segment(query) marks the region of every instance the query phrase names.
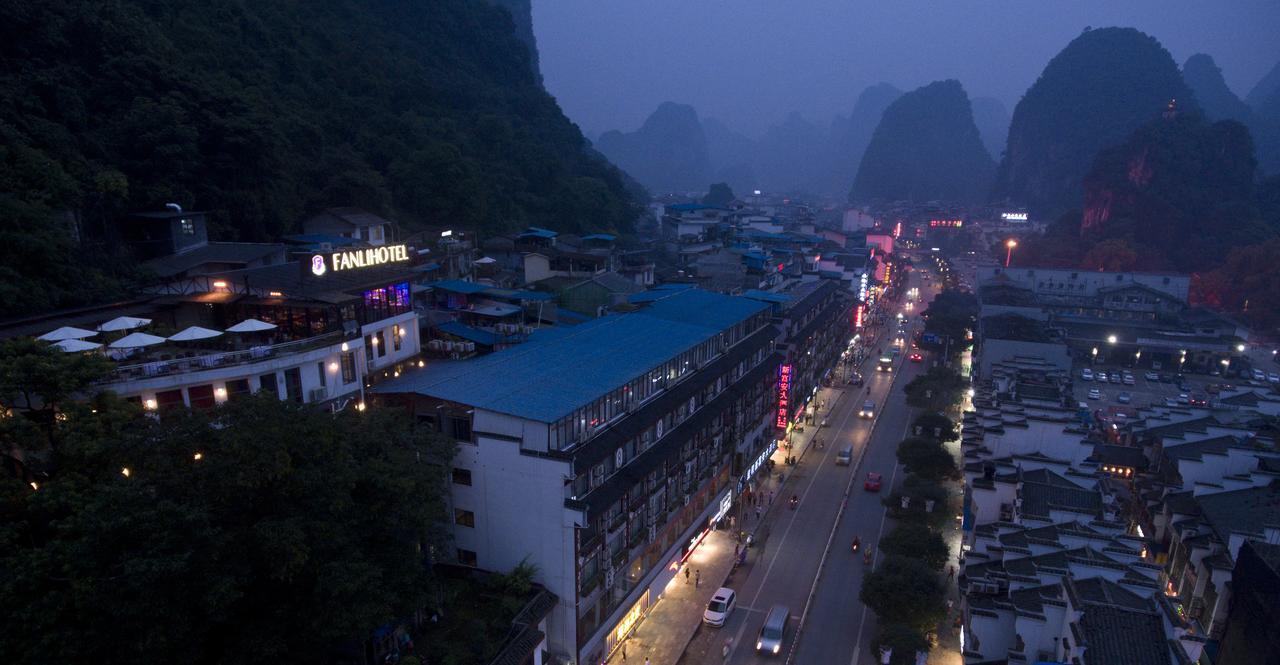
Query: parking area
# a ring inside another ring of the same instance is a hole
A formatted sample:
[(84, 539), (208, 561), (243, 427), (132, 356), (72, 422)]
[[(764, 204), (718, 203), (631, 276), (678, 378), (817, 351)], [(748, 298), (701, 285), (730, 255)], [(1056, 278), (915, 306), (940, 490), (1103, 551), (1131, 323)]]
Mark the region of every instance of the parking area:
[[(1126, 368), (1115, 365), (1096, 364), (1085, 366), (1078, 366), (1073, 369), (1073, 394), (1077, 401), (1097, 405), (1127, 405), (1137, 407), (1160, 405), (1186, 404), (1212, 400), (1222, 385), (1241, 387), (1247, 385), (1268, 386), (1267, 382), (1248, 381), (1241, 379), (1229, 379), (1217, 376), (1189, 374), (1179, 375), (1166, 371), (1158, 371), (1147, 368)], [(1130, 383), (1124, 378), (1126, 374), (1132, 378)]]

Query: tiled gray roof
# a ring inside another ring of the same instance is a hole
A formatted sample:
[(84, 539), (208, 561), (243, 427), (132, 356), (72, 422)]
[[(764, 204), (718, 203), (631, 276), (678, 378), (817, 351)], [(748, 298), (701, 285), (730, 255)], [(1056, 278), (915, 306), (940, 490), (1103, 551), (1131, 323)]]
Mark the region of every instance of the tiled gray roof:
[(1223, 543), (1230, 542), (1230, 533), (1239, 531), (1253, 533), (1261, 533), (1264, 526), (1280, 524), (1280, 479), (1267, 486), (1202, 495), (1195, 498), (1201, 508), (1204, 521), (1208, 523)]
[(1103, 605), (1087, 607), (1080, 622), (1080, 632), (1085, 645), (1084, 665), (1169, 665), (1173, 662), (1161, 619), (1154, 611), (1138, 611)]

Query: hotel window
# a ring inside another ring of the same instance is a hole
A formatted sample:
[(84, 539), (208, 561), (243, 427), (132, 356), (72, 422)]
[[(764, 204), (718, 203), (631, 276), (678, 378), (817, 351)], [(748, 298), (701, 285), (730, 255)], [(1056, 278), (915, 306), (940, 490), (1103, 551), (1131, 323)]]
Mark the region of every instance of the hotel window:
[(277, 375), (276, 373), (268, 373), (270, 374), (265, 374), (260, 377), (260, 390), (279, 396), (279, 389)]
[(367, 334), (364, 338), (364, 344), (366, 355), (367, 366), (372, 367), (372, 362), (375, 357), (373, 349), (373, 337)]
[(327, 386), (327, 374), (324, 361), (317, 363), (317, 369), (319, 382), (319, 386), (323, 388)]
[(386, 347), (384, 331), (380, 330), (374, 334), (374, 345), (377, 349), (378, 357), (380, 358), (385, 357), (387, 351)]
[(458, 548), (457, 551), (458, 564), (466, 566), (473, 567), (477, 567), (477, 557), (476, 552), (469, 550)]
[(193, 220), (189, 218), (183, 218), (179, 220), (180, 229), (181, 235), (195, 235), (195, 226)]
[(470, 528), (475, 528), (475, 517), (473, 512), (460, 509), (455, 509), (455, 524)]
[(452, 482), (459, 485), (470, 486), (473, 484), (471, 470), (459, 468), (454, 467), (451, 472), (452, 476)]
[(235, 400), (241, 398), (250, 394), (249, 379), (235, 379), (227, 381), (225, 385), (229, 401)]
[(393, 346), (395, 351), (399, 351), (402, 349), (403, 337), (403, 332), (401, 327), (398, 323), (392, 326), (392, 332)]
[(299, 403), (303, 403), (302, 388), (302, 384), (300, 368), (295, 368), (286, 369), (284, 375), (287, 399)]
[(344, 384), (356, 381), (356, 365), (354, 351), (342, 352), (340, 360), (342, 376), (342, 380)]
[(197, 409), (212, 409), (216, 404), (212, 385), (201, 385), (188, 388), (188, 397), (191, 407)]
[(181, 389), (176, 390), (161, 391), (156, 393), (156, 401), (158, 410), (165, 410), (185, 406)]
[(465, 417), (450, 417), (448, 420), (448, 425), (453, 438), (459, 441), (463, 441), (470, 442), (472, 438), (471, 424), (469, 419)]

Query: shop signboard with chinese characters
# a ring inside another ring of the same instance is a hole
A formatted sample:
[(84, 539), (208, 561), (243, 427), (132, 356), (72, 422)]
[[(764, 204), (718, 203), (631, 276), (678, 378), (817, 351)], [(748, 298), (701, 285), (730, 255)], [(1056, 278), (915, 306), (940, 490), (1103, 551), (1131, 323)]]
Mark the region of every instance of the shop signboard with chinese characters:
[(776, 427), (780, 429), (786, 429), (789, 421), (789, 394), (792, 375), (792, 365), (788, 364), (779, 365), (778, 398), (778, 406), (776, 422)]

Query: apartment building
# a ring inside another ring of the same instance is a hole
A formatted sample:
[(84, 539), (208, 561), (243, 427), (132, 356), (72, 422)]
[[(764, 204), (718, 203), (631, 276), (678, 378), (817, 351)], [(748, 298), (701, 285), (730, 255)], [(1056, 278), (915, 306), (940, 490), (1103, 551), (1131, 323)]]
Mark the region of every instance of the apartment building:
[(692, 289), (658, 291), (630, 313), (608, 315), (576, 326), (535, 331), (525, 343), (477, 359), (429, 364), (376, 387), (377, 402), (404, 407), (421, 424), (452, 436), (460, 445), (451, 473), (455, 555), (460, 563), (490, 570), (508, 570), (525, 560), (538, 567), (538, 581), (561, 600), (548, 619), (545, 649), (551, 656), (578, 663), (599, 663), (644, 616), (705, 534), (728, 519), (734, 500), (776, 445), (775, 408), (780, 359), (774, 344), (779, 333), (767, 303)]

